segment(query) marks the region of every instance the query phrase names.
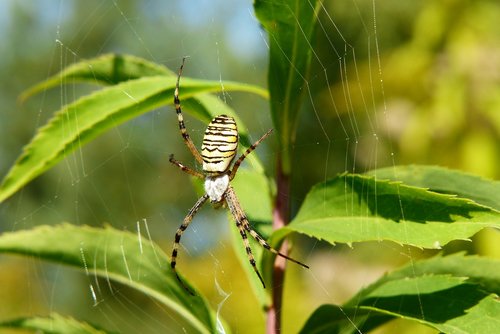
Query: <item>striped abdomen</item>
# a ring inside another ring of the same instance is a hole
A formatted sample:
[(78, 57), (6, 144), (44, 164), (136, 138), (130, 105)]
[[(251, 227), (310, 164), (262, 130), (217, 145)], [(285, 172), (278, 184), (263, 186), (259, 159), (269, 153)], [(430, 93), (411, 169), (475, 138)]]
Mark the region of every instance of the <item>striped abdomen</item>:
[(209, 124), (205, 132), (202, 145), (201, 153), (203, 160), (203, 170), (210, 174), (216, 175), (226, 172), (235, 156), (238, 143), (238, 135), (236, 123), (233, 118), (225, 115), (221, 115), (214, 118)]

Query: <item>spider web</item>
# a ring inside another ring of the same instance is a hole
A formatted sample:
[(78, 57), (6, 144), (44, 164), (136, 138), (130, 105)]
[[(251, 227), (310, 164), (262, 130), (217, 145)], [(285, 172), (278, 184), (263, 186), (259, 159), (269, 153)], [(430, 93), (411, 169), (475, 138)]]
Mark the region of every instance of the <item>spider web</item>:
[[(5, 1), (0, 4), (0, 29), (5, 33), (2, 70), (11, 78), (5, 88), (7, 111), (0, 116), (2, 138), (12, 138), (0, 144), (0, 170), (3, 176), (34, 132), (50, 118), (53, 111), (95, 88), (62, 81), (57, 90), (48, 90), (19, 107), (14, 99), (21, 91), (73, 63), (109, 52), (131, 54), (162, 64), (175, 71), (184, 55), (190, 56), (183, 75), (222, 82), (232, 80), (266, 86), (268, 43), (248, 1), (140, 2), (115, 0), (110, 2), (98, 1)], [(385, 78), (395, 75), (384, 64), (397, 48), (412, 38), (411, 25), (413, 14), (426, 10), (425, 4), (387, 4), (370, 0), (325, 1), (319, 12), (318, 43), (310, 46), (313, 57), (312, 71), (306, 85), (305, 99), (293, 155), (296, 159), (293, 177), (292, 211), (296, 213), (307, 192), (313, 185), (327, 180), (344, 171), (358, 173), (406, 162), (397, 141), (403, 137), (408, 115), (408, 103), (395, 97)], [(189, 165), (195, 165), (177, 130), (177, 120), (173, 108), (162, 108), (120, 125), (77, 151), (5, 203), (0, 210), (3, 231), (13, 231), (66, 221), (79, 225), (101, 226), (107, 222), (117, 229), (133, 231), (157, 243), (169, 254), (176, 229), (198, 196), (187, 176), (168, 164), (169, 153)], [(84, 263), (87, 275), (33, 258), (23, 259), (1, 256), (0, 285), (14, 288), (1, 293), (0, 320), (57, 312), (100, 325), (108, 330), (126, 333), (175, 333), (189, 330), (173, 313), (152, 299), (108, 279), (96, 279), (88, 272), (94, 264)], [(361, 244), (351, 247), (300, 239), (303, 259), (312, 269), (304, 272), (290, 265), (284, 299), (283, 332), (297, 332), (315, 308), (325, 303), (341, 304), (391, 268), (420, 257), (420, 251), (383, 242)], [(197, 215), (182, 239), (178, 269), (208, 295), (217, 314), (236, 331), (243, 333), (264, 329), (264, 319), (258, 302), (250, 290), (229, 239), (228, 215), (205, 206)], [(225, 92), (220, 97), (236, 110), (254, 141), (272, 127), (267, 102), (253, 96)], [(263, 160), (270, 176), (277, 153), (271, 139), (254, 152)], [(206, 125), (185, 114), (188, 130), (195, 143), (200, 143)], [(15, 75), (8, 68), (20, 70)]]

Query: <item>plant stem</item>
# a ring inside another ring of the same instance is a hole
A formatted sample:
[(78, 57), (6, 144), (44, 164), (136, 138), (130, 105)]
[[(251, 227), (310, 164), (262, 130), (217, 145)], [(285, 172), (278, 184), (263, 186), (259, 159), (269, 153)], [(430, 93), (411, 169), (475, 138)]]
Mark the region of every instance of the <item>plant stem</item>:
[[(271, 334), (278, 334), (281, 330), (281, 313), (283, 290), (284, 274), (285, 276), (286, 259), (277, 255), (274, 263), (273, 270), (272, 303), (267, 312), (267, 316), (266, 333)], [(281, 228), (288, 224), (289, 218), (289, 199), (290, 185), (289, 176), (284, 173), (281, 162), (282, 162), (281, 157), (278, 157), (278, 164), (276, 181), (277, 183), (277, 193), (273, 213), (273, 231)], [(279, 251), (288, 256), (288, 244), (285, 239)]]

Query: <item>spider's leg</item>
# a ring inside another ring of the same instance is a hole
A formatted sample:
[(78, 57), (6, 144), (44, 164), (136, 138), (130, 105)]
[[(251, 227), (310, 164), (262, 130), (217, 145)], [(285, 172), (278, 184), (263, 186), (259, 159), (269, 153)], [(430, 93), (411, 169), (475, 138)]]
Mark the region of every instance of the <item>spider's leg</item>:
[(195, 158), (199, 163), (204, 163), (201, 155), (195, 146), (186, 129), (182, 113), (179, 96), (179, 85), (180, 79), (182, 72), (184, 66), (185, 58), (183, 58), (181, 66), (179, 69), (178, 75), (176, 83), (176, 87), (174, 93), (174, 104), (178, 119), (179, 127), (181, 134), (185, 143)]
[(273, 253), (284, 258), (302, 266), (309, 269), (309, 266), (286, 255), (278, 251), (270, 246), (256, 231), (252, 229), (239, 203), (233, 188), (229, 186), (226, 192), (226, 201), (230, 209), (234, 216), (239, 218), (245, 230), (249, 232), (252, 237), (264, 248)]
[(200, 198), (190, 210), (188, 214), (184, 219), (183, 223), (178, 229), (175, 235), (175, 239), (172, 252), (171, 259), (171, 267), (175, 274), (177, 279), (181, 284), (187, 292), (188, 291), (191, 295), (195, 295), (185, 284), (180, 278), (175, 270), (176, 262), (180, 240), (183, 233), (187, 228), (198, 211), (208, 198), (207, 193)]
[(183, 164), (175, 159), (173, 155), (174, 154), (171, 154), (169, 160), (170, 162), (180, 168), (184, 172), (197, 177), (200, 178), (204, 179), (205, 177), (203, 174), (188, 167)]
[(257, 268), (255, 259), (252, 253), (252, 251), (246, 234), (243, 225), (239, 219), (235, 217), (237, 226), (244, 243), (245, 248), (249, 261), (258, 277), (262, 284), (265, 289), (266, 287), (264, 281), (258, 269)]
[(288, 260), (293, 262), (306, 268), (309, 269), (309, 266), (286, 255), (281, 253), (270, 246), (256, 231), (251, 228), (247, 219), (247, 222), (243, 225), (245, 225), (245, 229), (249, 232), (254, 239), (258, 241), (260, 245), (269, 251)]
[(260, 280), (264, 288), (266, 287), (263, 279), (260, 273), (257, 268), (256, 264), (247, 236), (245, 232), (244, 221), (247, 219), (242, 210), (231, 186), (229, 186), (226, 192), (225, 199), (228, 206), (235, 220), (244, 244), (245, 248), (249, 261)]
[(258, 140), (245, 151), (237, 160), (234, 164), (232, 170), (231, 169), (230, 180), (234, 178), (239, 167), (243, 161), (252, 151), (256, 149), (259, 144), (268, 136), (270, 135), (273, 130), (274, 129), (270, 129)]
[(236, 224), (239, 230), (241, 237), (242, 237), (245, 248), (249, 261), (254, 270), (262, 284), (265, 289), (266, 287), (264, 281), (258, 269), (257, 268), (255, 259), (252, 253), (252, 251), (244, 228), (242, 223), (241, 222), (240, 217), (235, 216)]

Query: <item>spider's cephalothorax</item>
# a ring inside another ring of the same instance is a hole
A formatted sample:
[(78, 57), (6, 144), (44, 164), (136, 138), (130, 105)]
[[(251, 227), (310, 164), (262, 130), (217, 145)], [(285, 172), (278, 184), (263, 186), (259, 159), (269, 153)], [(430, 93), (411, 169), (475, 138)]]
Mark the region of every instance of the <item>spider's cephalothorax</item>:
[[(238, 143), (238, 133), (235, 120), (231, 116), (221, 115), (214, 118), (209, 124), (204, 135), (201, 154), (195, 146), (186, 130), (181, 109), (179, 97), (179, 83), (184, 63), (184, 59), (179, 71), (176, 87), (174, 94), (174, 102), (179, 124), (179, 128), (184, 141), (195, 158), (203, 167), (203, 174), (186, 166), (174, 159), (172, 154), (169, 161), (185, 172), (204, 180), (205, 193), (195, 204), (191, 209), (176, 233), (171, 258), (171, 268), (175, 273), (176, 260), (180, 238), (191, 222), (195, 214), (208, 199), (217, 206), (226, 204), (235, 220), (246, 249), (249, 261), (264, 287), (265, 284), (257, 268), (247, 237), (247, 232), (263, 247), (275, 254), (307, 268), (308, 266), (285, 255), (272, 248), (251, 226), (230, 183), (234, 178), (239, 167), (245, 158), (249, 154), (271, 133), (272, 129), (267, 132), (251, 146), (230, 166), (236, 155)], [(178, 280), (188, 292), (192, 293), (184, 284), (176, 272), (175, 274)]]

